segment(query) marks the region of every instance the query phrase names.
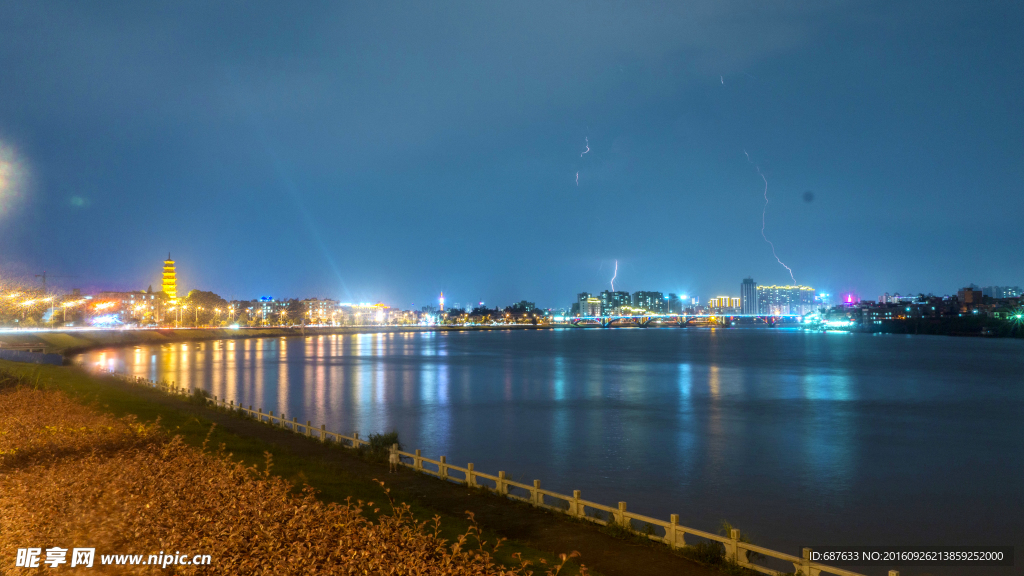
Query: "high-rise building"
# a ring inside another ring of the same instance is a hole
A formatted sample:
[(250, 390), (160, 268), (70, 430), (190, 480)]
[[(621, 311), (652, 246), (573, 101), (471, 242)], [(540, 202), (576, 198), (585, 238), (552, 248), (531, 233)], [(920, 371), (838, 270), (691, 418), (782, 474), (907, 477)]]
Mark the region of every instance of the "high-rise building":
[(1022, 289), (1018, 286), (990, 286), (982, 289), (982, 295), (998, 299), (1017, 298), (1022, 295)]
[(684, 303), (680, 296), (674, 293), (670, 293), (668, 297), (668, 314), (679, 314), (683, 313), (684, 309)]
[(587, 301), (591, 296), (591, 294), (586, 292), (582, 292), (577, 294), (577, 302), (578, 312), (580, 316), (586, 316), (587, 306), (586, 308)]
[(585, 302), (581, 303), (581, 316), (594, 317), (601, 316), (601, 299), (594, 297), (588, 297)]
[(757, 286), (757, 292), (758, 314), (806, 314), (812, 312), (816, 309), (815, 298), (815, 290), (810, 287), (799, 286)]
[(758, 314), (757, 284), (752, 278), (748, 277), (741, 282), (740, 298), (741, 302), (740, 309), (741, 314)]
[(632, 303), (633, 307), (642, 309), (653, 313), (657, 313), (661, 314), (666, 313), (667, 305), (667, 300), (661, 292), (647, 291), (639, 291), (632, 294)]
[(614, 292), (606, 290), (601, 293), (600, 297), (602, 309), (602, 315), (608, 315), (613, 311), (622, 307), (631, 305), (631, 298), (629, 292), (617, 291)]
[(169, 252), (168, 258), (164, 263), (163, 268), (162, 289), (170, 303), (175, 303), (177, 299), (176, 274), (175, 261), (172, 260)]

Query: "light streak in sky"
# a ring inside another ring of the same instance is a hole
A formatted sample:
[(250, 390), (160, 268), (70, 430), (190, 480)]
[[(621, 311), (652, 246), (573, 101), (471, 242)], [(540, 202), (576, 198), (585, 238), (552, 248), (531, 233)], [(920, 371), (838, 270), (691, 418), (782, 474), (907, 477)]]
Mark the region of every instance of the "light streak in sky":
[(616, 279), (617, 275), (617, 260), (615, 260), (615, 267), (614, 271), (613, 276), (610, 282), (611, 286), (611, 291), (613, 292), (615, 291), (614, 286), (614, 280)]
[(11, 210), (20, 198), (27, 178), (27, 166), (13, 148), (0, 140), (0, 218)]
[(584, 154), (588, 153), (590, 150), (588, 137), (585, 137), (586, 149), (581, 153), (580, 157), (582, 158)]
[(721, 84), (724, 85), (724, 76), (720, 76)]
[(577, 170), (576, 177), (576, 184), (578, 187), (579, 181), (579, 173)]
[(335, 252), (327, 243), (317, 222), (303, 200), (299, 185), (294, 179), (281, 155), (277, 153), (278, 148), (273, 145), (261, 117), (249, 105), (242, 108), (248, 108), (250, 124), (270, 161), (269, 166), (276, 176), (279, 184), (291, 197), (299, 214), (305, 221), (309, 235), (318, 246), (327, 264), (334, 273), (341, 288), (348, 298), (352, 296), (343, 278), (334, 256)]
[[(766, 178), (761, 171), (758, 165), (754, 164), (759, 176), (761, 176), (765, 184), (764, 193), (765, 202), (762, 213), (762, 226), (761, 233), (763, 238), (771, 247), (773, 255), (781, 266), (787, 269), (795, 285), (796, 282), (792, 269), (782, 261), (777, 255), (774, 244), (768, 239), (765, 233), (766, 221), (766, 212), (769, 202), (767, 194), (768, 187), (768, 183)], [(748, 162), (753, 163), (750, 159), (749, 155), (745, 149), (743, 151), (747, 158)]]

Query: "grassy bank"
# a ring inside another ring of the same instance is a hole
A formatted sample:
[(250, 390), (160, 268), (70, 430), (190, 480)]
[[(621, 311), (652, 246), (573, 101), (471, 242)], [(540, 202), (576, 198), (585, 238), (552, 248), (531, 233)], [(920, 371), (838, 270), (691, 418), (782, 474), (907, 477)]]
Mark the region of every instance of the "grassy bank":
[[(337, 573), (339, 558), (345, 558), (346, 568), (368, 569), (426, 567), (429, 574), (498, 574), (491, 561), (500, 562), (506, 573), (525, 574), (521, 560), (548, 567), (559, 563), (558, 557), (523, 545), (505, 544), (494, 550), (497, 538), (492, 532), (482, 537), (490, 544), (478, 546), (479, 530), (467, 519), (441, 515), (418, 503), (392, 506), (384, 487), (374, 479), (352, 475), (340, 462), (310, 460), (271, 443), (233, 434), (194, 414), (149, 402), (111, 382), (103, 382), (68, 367), (34, 367), (0, 362), (0, 372), (17, 376), (0, 379), (0, 481), (0, 562), (13, 560), (15, 549), (44, 542), (63, 547), (97, 546), (97, 553), (148, 553), (171, 548), (211, 554), (215, 560), (211, 573), (253, 573), (252, 567), (278, 574)], [(151, 573), (150, 567), (119, 573)], [(579, 573), (575, 564), (562, 574)], [(386, 467), (380, 468), (380, 478), (387, 479)], [(338, 541), (345, 541), (347, 548), (338, 550)]]
[[(209, 565), (174, 567), (178, 574), (272, 574), (403, 573), (459, 575), (529, 574), (527, 563), (503, 567), (495, 563), (491, 553), (501, 549), (498, 539), (486, 540), (474, 525), (455, 538), (444, 538), (440, 518), (418, 523), (409, 506), (394, 502), (380, 484), (374, 501), (324, 502), (309, 488), (296, 495), (294, 485), (274, 474), (269, 455), (261, 466), (247, 466), (233, 459), (224, 446), (215, 452), (207, 438), (199, 448), (186, 444), (183, 435), (170, 436), (156, 423), (142, 423), (133, 416), (117, 418), (77, 403), (39, 378), (0, 379), (0, 411), (6, 416), (0, 424), (0, 558), (12, 559), (19, 548), (29, 546), (94, 547), (99, 554), (152, 554), (172, 550), (210, 557)], [(127, 568), (106, 566), (101, 572), (147, 574), (160, 572), (161, 566), (138, 565)], [(557, 565), (545, 571), (553, 575), (560, 571)]]

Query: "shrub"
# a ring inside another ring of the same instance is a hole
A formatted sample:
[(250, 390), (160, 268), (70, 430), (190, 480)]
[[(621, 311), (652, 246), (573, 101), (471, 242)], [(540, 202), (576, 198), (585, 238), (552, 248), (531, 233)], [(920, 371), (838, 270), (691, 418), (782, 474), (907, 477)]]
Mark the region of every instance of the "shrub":
[(399, 441), (398, 432), (393, 430), (389, 432), (378, 434), (370, 434), (368, 437), (369, 444), (360, 445), (360, 449), (372, 460), (386, 462), (388, 459), (392, 445), (398, 444), (400, 451), (402, 447)]
[(685, 556), (702, 563), (710, 565), (716, 565), (724, 563), (725, 550), (723, 545), (719, 542), (715, 541), (703, 541), (694, 545), (686, 546), (682, 551)]
[(191, 391), (188, 397), (188, 402), (204, 406), (208, 404), (208, 399), (212, 397), (207, 391), (201, 388), (196, 388)]

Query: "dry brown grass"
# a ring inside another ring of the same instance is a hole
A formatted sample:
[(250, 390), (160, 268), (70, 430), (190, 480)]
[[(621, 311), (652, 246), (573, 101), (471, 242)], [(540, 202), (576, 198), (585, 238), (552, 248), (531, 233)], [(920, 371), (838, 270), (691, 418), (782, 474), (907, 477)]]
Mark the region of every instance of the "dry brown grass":
[[(233, 462), (227, 454), (189, 447), (178, 438), (169, 438), (158, 427), (143, 425), (130, 418), (116, 419), (72, 402), (60, 392), (17, 388), (0, 390), (0, 540), (0, 566), (18, 573), (30, 570), (12, 568), (18, 547), (96, 547), (95, 567), (70, 569), (66, 564), (58, 571), (88, 574), (262, 574), (280, 576), (294, 574), (531, 575), (531, 566), (503, 567), (494, 563), (491, 554), (500, 541), (486, 542), (475, 526), (454, 543), (438, 537), (439, 518), (429, 523), (416, 523), (407, 506), (393, 503), (382, 488), (384, 507), (371, 503), (324, 504), (308, 489), (295, 496), (289, 483), (271, 474), (269, 460), (262, 471)], [(99, 566), (101, 554), (155, 554), (162, 551), (212, 555), (212, 567)], [(363, 514), (364, 508), (375, 512), (372, 522)], [(554, 575), (560, 567), (540, 567)]]

